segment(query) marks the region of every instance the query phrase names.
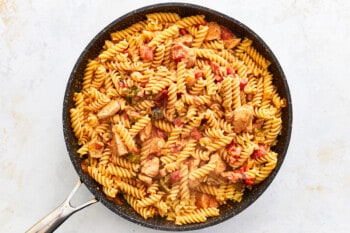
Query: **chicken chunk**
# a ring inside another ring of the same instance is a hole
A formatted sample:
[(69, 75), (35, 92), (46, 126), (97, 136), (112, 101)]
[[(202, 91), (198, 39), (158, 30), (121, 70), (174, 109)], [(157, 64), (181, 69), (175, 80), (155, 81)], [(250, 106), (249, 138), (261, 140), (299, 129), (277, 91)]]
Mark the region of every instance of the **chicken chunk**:
[(179, 37), (175, 39), (174, 38), (173, 44), (176, 44), (181, 43), (187, 46), (190, 46), (193, 40), (193, 39), (192, 35), (188, 34), (185, 35), (180, 37)]
[(158, 157), (154, 157), (150, 159), (149, 159), (142, 165), (141, 169), (141, 173), (142, 173), (147, 176), (152, 177), (158, 176), (159, 170), (160, 161)]
[(221, 36), (220, 34), (221, 39), (225, 41), (225, 40), (229, 40), (235, 38), (237, 38), (232, 32), (231, 30), (224, 26), (220, 26), (221, 32)]
[(108, 104), (101, 109), (97, 114), (97, 117), (100, 119), (102, 119), (113, 116), (114, 115), (120, 110), (120, 104), (115, 100), (111, 100)]
[(220, 39), (221, 37), (221, 30), (220, 25), (218, 25), (218, 24), (214, 22), (210, 22), (206, 25), (208, 26), (208, 30), (205, 40), (209, 41), (212, 40)]
[(141, 45), (139, 50), (140, 54), (140, 56), (143, 60), (148, 61), (153, 61), (154, 57), (154, 54), (152, 48), (146, 45)]
[(182, 61), (186, 64), (186, 68), (190, 68), (194, 66), (195, 64), (196, 58), (196, 54), (194, 49), (190, 48), (185, 45), (181, 43), (177, 43), (173, 45), (171, 51), (173, 60), (176, 62), (178, 62)]
[(218, 207), (218, 203), (214, 197), (210, 195), (203, 193), (198, 193), (196, 196), (196, 204), (197, 208), (203, 208)]
[(128, 150), (121, 138), (117, 132), (113, 132), (113, 136), (111, 141), (109, 145), (110, 145), (111, 152), (115, 155), (120, 156), (122, 156), (128, 153)]
[(152, 178), (140, 173), (139, 175), (138, 173), (138, 177), (139, 179), (140, 180), (146, 184), (147, 186), (151, 186), (152, 184)]
[(102, 156), (102, 155), (104, 148), (104, 143), (101, 142), (96, 140), (94, 140), (90, 142), (88, 148), (90, 157), (95, 158), (101, 158)]
[(242, 174), (236, 172), (230, 171), (226, 172), (223, 172), (221, 175), (221, 176), (230, 180), (235, 183), (241, 181), (242, 181)]
[(236, 133), (247, 132), (252, 132), (253, 111), (253, 107), (249, 105), (246, 105), (239, 107), (233, 111), (233, 123), (232, 121), (233, 128)]
[(227, 49), (231, 49), (235, 47), (240, 43), (241, 39), (239, 38), (231, 38), (233, 39), (224, 40), (224, 47)]
[(186, 65), (186, 68), (190, 68), (194, 66), (195, 64), (196, 58), (196, 54), (194, 49), (190, 48), (188, 52), (186, 57), (183, 59), (185, 60), (183, 60)]
[(220, 175), (220, 174), (226, 170), (226, 164), (222, 159), (218, 153), (214, 153), (216, 154), (211, 155), (209, 163), (212, 161), (216, 161), (216, 167), (213, 172), (216, 174)]
[(267, 150), (267, 146), (263, 144), (259, 144), (259, 145), (258, 149), (254, 150), (252, 155), (250, 156), (254, 159), (265, 156), (268, 152)]
[(161, 150), (164, 146), (165, 144), (165, 140), (163, 138), (159, 137), (154, 137), (149, 140), (151, 140), (150, 145), (147, 152), (149, 155), (155, 153), (157, 154), (161, 152)]

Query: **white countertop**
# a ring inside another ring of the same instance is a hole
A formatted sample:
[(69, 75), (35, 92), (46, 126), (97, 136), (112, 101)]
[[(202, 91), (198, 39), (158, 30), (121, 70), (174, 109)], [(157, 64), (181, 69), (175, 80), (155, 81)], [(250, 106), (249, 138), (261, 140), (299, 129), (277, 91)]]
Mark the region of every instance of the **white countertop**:
[[(270, 0), (266, 1), (202, 1), (191, 2), (215, 9), (231, 16), (245, 24), (261, 36), (278, 58), (287, 77), (292, 95), (294, 116), (292, 137), (287, 156), (277, 176), (268, 189), (254, 204), (237, 216), (218, 225), (195, 232), (238, 232), (242, 233), (265, 232), (330, 232), (345, 233), (350, 232), (350, 128), (348, 124), (350, 115), (350, 45), (350, 1), (343, 0), (333, 1), (320, 0), (298, 1), (293, 0), (279, 1)], [(83, 1), (0, 0), (0, 228), (0, 232), (23, 232), (64, 200), (79, 178), (69, 160), (63, 136), (62, 121), (63, 96), (68, 78), (77, 58), (90, 40), (104, 27), (118, 17), (132, 10), (148, 4), (154, 1)], [(141, 227), (118, 216), (100, 204), (96, 204), (73, 215), (56, 232), (160, 232)], [(79, 193), (77, 199), (86, 200), (92, 197), (85, 187)]]

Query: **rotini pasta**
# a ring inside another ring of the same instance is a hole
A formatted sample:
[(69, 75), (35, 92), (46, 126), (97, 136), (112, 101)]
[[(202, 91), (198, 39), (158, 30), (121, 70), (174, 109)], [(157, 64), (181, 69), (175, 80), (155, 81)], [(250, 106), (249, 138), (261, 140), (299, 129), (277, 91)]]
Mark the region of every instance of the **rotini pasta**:
[[(272, 150), (282, 129), (282, 108), (286, 106), (286, 100), (279, 95), (272, 75), (268, 69), (270, 62), (259, 53), (254, 47), (253, 41), (248, 38), (240, 39), (230, 31), (225, 31), (226, 38), (219, 32), (225, 28), (213, 22), (206, 22), (204, 15), (195, 15), (182, 18), (177, 13), (167, 12), (154, 12), (146, 15), (146, 20), (138, 22), (125, 29), (112, 33), (110, 40), (106, 40), (100, 54), (87, 62), (82, 82), (82, 91), (74, 94), (75, 106), (70, 109), (71, 126), (79, 144), (78, 154), (82, 157), (84, 169), (101, 187), (102, 192), (112, 199), (121, 195), (134, 210), (146, 219), (158, 215), (172, 221), (179, 225), (203, 222), (208, 218), (219, 215), (219, 207), (229, 201), (241, 202), (245, 188), (260, 183), (268, 177), (276, 166), (279, 155)], [(227, 35), (234, 40), (227, 41)]]

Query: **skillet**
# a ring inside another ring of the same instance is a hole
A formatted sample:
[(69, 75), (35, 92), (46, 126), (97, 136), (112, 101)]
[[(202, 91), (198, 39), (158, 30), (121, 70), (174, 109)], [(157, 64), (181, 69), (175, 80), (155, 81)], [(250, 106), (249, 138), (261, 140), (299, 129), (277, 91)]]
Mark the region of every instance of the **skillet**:
[[(83, 51), (77, 61), (70, 75), (66, 88), (63, 105), (63, 124), (64, 138), (69, 156), (74, 168), (79, 176), (79, 180), (72, 192), (62, 204), (32, 227), (28, 232), (51, 232), (55, 229), (69, 217), (73, 213), (85, 207), (98, 201), (115, 213), (128, 220), (137, 224), (147, 227), (160, 230), (177, 231), (185, 231), (199, 229), (214, 225), (222, 222), (238, 214), (252, 204), (266, 190), (273, 180), (278, 172), (283, 162), (286, 155), (291, 135), (292, 125), (292, 103), (287, 81), (282, 69), (276, 57), (266, 44), (256, 33), (240, 22), (231, 17), (202, 6), (185, 3), (162, 3), (148, 6), (135, 10), (117, 19), (107, 26), (95, 36)], [(227, 202), (229, 203), (220, 207), (220, 215), (216, 217), (208, 218), (206, 222), (194, 224), (178, 226), (171, 222), (159, 217), (145, 220), (140, 216), (121, 198), (118, 204), (107, 198), (100, 188), (100, 185), (91, 178), (88, 174), (84, 172), (81, 166), (82, 161), (77, 152), (79, 147), (71, 126), (69, 110), (74, 107), (73, 95), (81, 90), (85, 67), (89, 59), (95, 58), (104, 44), (105, 40), (109, 39), (110, 33), (123, 29), (135, 23), (145, 19), (145, 15), (153, 12), (172, 12), (177, 13), (182, 17), (198, 14), (204, 14), (207, 21), (214, 21), (229, 28), (239, 37), (247, 37), (252, 40), (256, 49), (273, 64), (268, 68), (274, 77), (274, 84), (277, 88), (281, 97), (287, 99), (287, 107), (282, 109), (282, 132), (278, 139), (277, 145), (273, 148), (279, 155), (278, 162), (276, 167), (267, 179), (258, 185), (254, 186), (251, 190), (246, 190), (242, 201), (239, 203)], [(70, 200), (79, 187), (82, 181), (88, 189), (96, 198), (76, 207), (70, 206)]]

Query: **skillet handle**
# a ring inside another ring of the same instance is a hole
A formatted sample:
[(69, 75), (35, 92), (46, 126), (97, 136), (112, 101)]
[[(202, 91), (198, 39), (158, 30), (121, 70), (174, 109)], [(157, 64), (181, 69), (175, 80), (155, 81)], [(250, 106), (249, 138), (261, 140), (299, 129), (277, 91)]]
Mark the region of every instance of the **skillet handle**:
[(70, 202), (74, 195), (81, 185), (82, 183), (79, 179), (77, 183), (71, 192), (61, 205), (57, 207), (51, 212), (26, 231), (26, 233), (45, 233), (52, 232), (56, 229), (69, 217), (74, 213), (88, 206), (97, 202), (95, 198), (80, 205), (81, 206), (73, 207)]

